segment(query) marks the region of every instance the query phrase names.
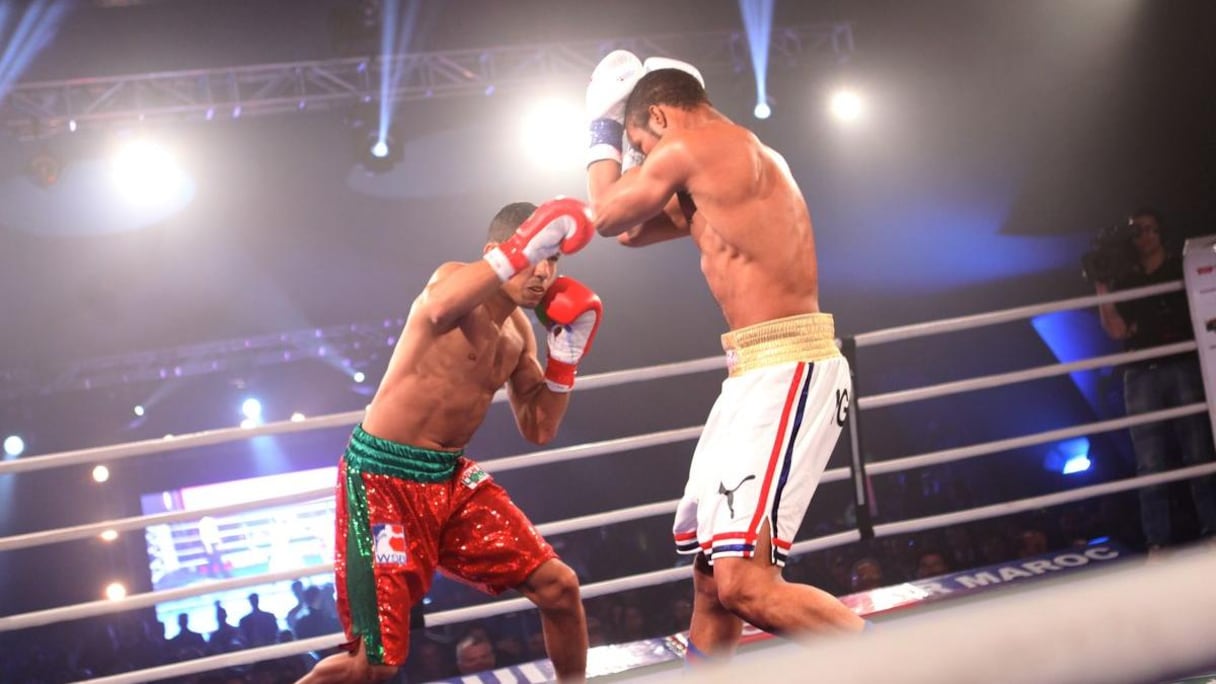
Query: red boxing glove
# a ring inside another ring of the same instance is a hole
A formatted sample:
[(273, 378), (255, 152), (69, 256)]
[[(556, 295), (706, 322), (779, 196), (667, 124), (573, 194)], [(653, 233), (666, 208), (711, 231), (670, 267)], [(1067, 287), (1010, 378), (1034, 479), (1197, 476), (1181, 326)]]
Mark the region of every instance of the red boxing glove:
[(538, 317), (548, 330), (548, 354), (545, 375), (546, 383), (552, 392), (570, 392), (573, 386), (578, 364), (583, 356), (589, 351), (603, 315), (603, 307), (600, 298), (587, 286), (569, 277), (561, 276), (556, 279), (536, 308)]
[(595, 232), (589, 207), (577, 198), (559, 197), (543, 203), (519, 227), (513, 235), (485, 254), (483, 258), (488, 262), (503, 283), (517, 273), (560, 252), (570, 254), (582, 249), (589, 243)]

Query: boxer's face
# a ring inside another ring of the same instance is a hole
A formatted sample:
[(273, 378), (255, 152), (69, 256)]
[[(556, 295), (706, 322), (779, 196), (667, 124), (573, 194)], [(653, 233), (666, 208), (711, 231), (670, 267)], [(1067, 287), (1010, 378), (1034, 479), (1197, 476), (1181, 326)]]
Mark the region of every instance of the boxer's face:
[(651, 106), (650, 115), (644, 126), (630, 123), (626, 126), (626, 134), (633, 148), (640, 150), (644, 155), (649, 155), (664, 133), (669, 123), (665, 113), (658, 107)]
[(526, 308), (535, 308), (554, 281), (557, 276), (557, 256), (553, 256), (519, 272), (503, 285), (503, 290), (516, 305)]

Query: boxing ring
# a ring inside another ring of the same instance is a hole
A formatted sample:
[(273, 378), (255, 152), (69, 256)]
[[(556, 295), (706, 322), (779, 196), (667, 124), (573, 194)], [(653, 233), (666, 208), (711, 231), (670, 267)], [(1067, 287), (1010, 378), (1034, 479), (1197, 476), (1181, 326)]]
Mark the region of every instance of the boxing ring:
[[(1209, 550), (1142, 568), (1090, 573), (1094, 578), (1026, 593), (1014, 600), (983, 602), (935, 611), (933, 616), (896, 620), (864, 638), (833, 639), (807, 650), (787, 646), (750, 660), (746, 651), (736, 660), (755, 678), (757, 668), (790, 673), (800, 662), (815, 663), (816, 675), (824, 681), (1126, 681), (1188, 674), (1216, 666), (1210, 635), (1216, 631), (1216, 593), (1209, 585), (1216, 573), (1216, 553)], [(1110, 355), (853, 398), (845, 439), (850, 443), (850, 465), (825, 471), (821, 482), (849, 481), (858, 511), (856, 528), (794, 543), (790, 556), (837, 547), (865, 539), (943, 528), (1216, 473), (1215, 462), (924, 517), (872, 524), (867, 515), (870, 476), (959, 461), (1206, 412), (1202, 403), (867, 463), (861, 447), (867, 413), (875, 409), (967, 392), (973, 392), (1196, 350), (1195, 340), (1135, 352)], [(269, 435), (353, 426), (362, 418), (362, 410), (245, 428), (221, 429), (104, 447), (61, 452), (0, 463), (0, 477), (76, 465), (107, 463)], [(840, 341), (857, 379), (867, 371), (856, 355), (857, 349), (1029, 319), (1041, 315), (1179, 291), (1180, 281), (1097, 296), (1088, 296), (858, 334)], [(331, 563), (308, 566), (24, 613), (0, 616), (0, 633), (155, 606), (162, 602), (333, 572)], [(252, 501), (96, 522), (0, 538), (0, 551), (6, 552), (267, 507), (333, 498), (333, 486)], [(700, 425), (486, 460), (480, 463), (491, 474), (657, 446), (690, 443), (700, 435)], [(333, 647), (344, 640), (340, 633), (222, 654), (90, 680), (109, 683), (149, 681), (259, 662)], [(723, 371), (726, 360), (714, 357), (579, 377), (579, 393), (641, 381)], [(537, 525), (546, 537), (674, 513), (679, 498)], [(690, 579), (690, 567), (680, 566), (583, 585), (583, 599)], [(439, 627), (533, 608), (520, 596), (426, 614), (426, 627)], [(1063, 631), (1080, 637), (1085, 648), (1059, 654)], [(1025, 677), (1028, 660), (1045, 667), (1041, 676)], [(1047, 613), (1062, 616), (1048, 626), (1030, 619)], [(663, 673), (637, 671), (625, 677), (663, 678)], [(731, 677), (729, 670), (705, 675), (715, 681)], [(965, 643), (968, 658), (947, 650)]]

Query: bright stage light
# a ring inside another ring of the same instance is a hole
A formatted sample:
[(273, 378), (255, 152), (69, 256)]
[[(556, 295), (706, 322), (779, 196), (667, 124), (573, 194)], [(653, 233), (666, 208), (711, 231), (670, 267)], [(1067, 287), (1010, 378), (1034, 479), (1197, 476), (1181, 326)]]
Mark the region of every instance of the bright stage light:
[(137, 205), (156, 205), (164, 202), (167, 197), (176, 197), (188, 183), (173, 154), (163, 146), (146, 139), (135, 139), (124, 144), (112, 158), (112, 178), (116, 188), (127, 201)]
[(570, 101), (557, 98), (549, 98), (538, 101), (526, 112), (521, 121), (520, 140), (524, 152), (535, 165), (546, 169), (561, 170), (577, 168), (581, 163), (587, 143), (586, 119), (581, 107)]
[(370, 151), (373, 156), (380, 159), (387, 157), (389, 150), (388, 144), (383, 139), (376, 141), (372, 146)]
[(23, 439), (17, 435), (10, 435), (4, 439), (3, 446), (5, 455), (10, 458), (15, 458), (20, 456), (25, 450), (25, 444)]
[(858, 94), (849, 90), (842, 90), (834, 93), (830, 100), (830, 109), (833, 115), (837, 120), (848, 123), (858, 120), (864, 113), (864, 103)]
[(1068, 475), (1088, 471), (1092, 464), (1087, 455), (1079, 455), (1071, 458), (1066, 461), (1062, 469), (1062, 474)]
[(262, 406), (259, 400), (255, 398), (246, 398), (241, 405), (241, 411), (245, 418), (254, 421), (260, 420), (262, 416)]
[(133, 410), (134, 415), (141, 417), (145, 415), (145, 409), (143, 405), (135, 405)]
[(111, 542), (116, 540), (119, 535), (117, 531), (112, 529), (107, 529), (99, 535), (100, 539), (107, 542)]
[(127, 596), (127, 589), (121, 582), (112, 582), (105, 587), (104, 592), (107, 599), (114, 601), (121, 600)]
[(366, 378), (365, 374), (361, 371), (356, 371), (352, 376), (353, 381), (356, 383), (362, 383)]
[(290, 417), (291, 422), (301, 422), (305, 419), (305, 415), (301, 412), (296, 411), (292, 413)]
[(758, 119), (764, 120), (769, 118), (772, 112), (770, 105), (764, 102), (756, 103), (754, 110), (754, 116)]
[(96, 465), (92, 472), (92, 476), (95, 482), (102, 483), (108, 481), (110, 474), (108, 467), (104, 465)]

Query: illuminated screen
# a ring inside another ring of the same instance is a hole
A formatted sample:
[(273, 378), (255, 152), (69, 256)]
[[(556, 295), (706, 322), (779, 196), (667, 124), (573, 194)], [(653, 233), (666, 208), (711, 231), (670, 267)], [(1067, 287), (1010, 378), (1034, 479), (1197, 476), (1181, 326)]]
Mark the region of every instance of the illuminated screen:
[[(217, 579), (246, 577), (333, 561), (334, 523), (335, 510), (332, 496), (311, 501), (261, 508), (148, 527), (145, 533), (153, 590), (165, 590), (204, 583)], [(141, 507), (144, 514), (197, 510), (331, 487), (336, 483), (336, 467), (332, 467), (246, 479), (141, 495)], [(250, 610), (249, 593), (258, 593), (261, 608), (278, 616), (281, 630), (287, 628), (284, 618), (297, 603), (289, 580), (159, 603), (156, 607), (157, 616), (165, 625), (168, 638), (178, 634), (178, 614), (187, 613), (191, 630), (207, 635), (217, 628), (215, 602), (219, 601), (228, 614), (228, 623), (235, 626)], [(332, 573), (302, 579), (305, 586), (333, 583)]]

